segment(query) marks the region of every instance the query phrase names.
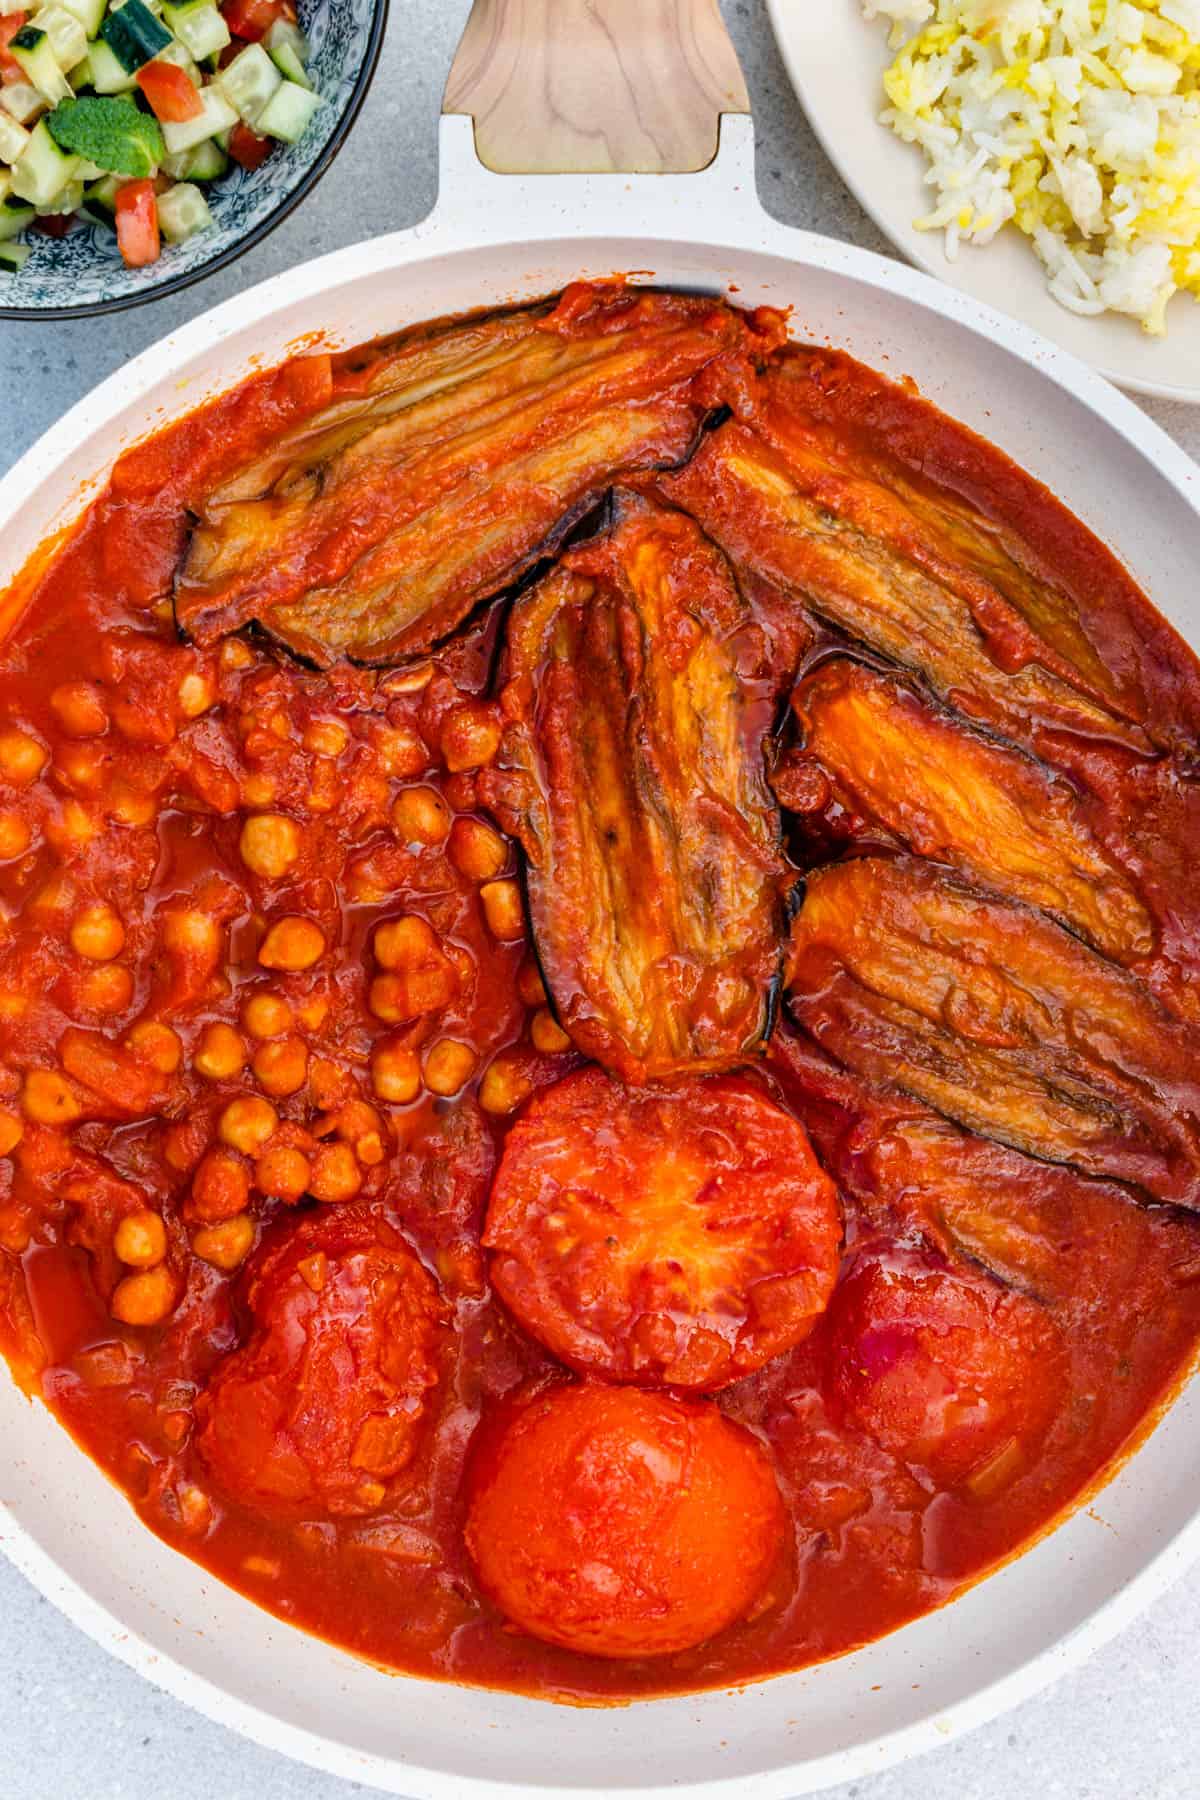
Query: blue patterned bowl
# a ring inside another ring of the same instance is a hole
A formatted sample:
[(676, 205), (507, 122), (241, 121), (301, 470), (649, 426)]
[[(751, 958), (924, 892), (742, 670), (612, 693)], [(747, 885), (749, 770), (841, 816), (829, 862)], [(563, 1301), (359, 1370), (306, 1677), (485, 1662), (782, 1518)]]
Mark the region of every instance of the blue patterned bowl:
[(379, 56), (387, 15), (387, 0), (299, 0), (300, 19), (313, 51), (308, 73), (325, 102), (300, 141), (292, 145), (278, 144), (257, 171), (247, 171), (236, 165), (205, 189), (215, 226), (176, 246), (164, 243), (161, 256), (153, 265), (132, 269), (123, 264), (112, 229), (83, 221), (61, 240), (30, 232), (33, 253), (19, 274), (0, 270), (0, 318), (68, 318), (121, 309), (175, 291), (231, 262), (280, 223), (317, 182), (341, 147), (365, 97)]

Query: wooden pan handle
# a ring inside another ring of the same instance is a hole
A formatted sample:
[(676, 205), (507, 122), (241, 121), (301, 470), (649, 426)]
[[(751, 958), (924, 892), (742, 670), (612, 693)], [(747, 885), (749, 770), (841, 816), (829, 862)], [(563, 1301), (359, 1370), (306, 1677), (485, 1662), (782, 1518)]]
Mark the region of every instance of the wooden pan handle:
[(473, 115), (477, 153), (483, 164), (497, 173), (684, 173), (706, 168), (717, 152), (721, 113), (749, 113), (749, 100), (739, 64), (715, 0), (476, 0), (447, 81), (442, 111)]

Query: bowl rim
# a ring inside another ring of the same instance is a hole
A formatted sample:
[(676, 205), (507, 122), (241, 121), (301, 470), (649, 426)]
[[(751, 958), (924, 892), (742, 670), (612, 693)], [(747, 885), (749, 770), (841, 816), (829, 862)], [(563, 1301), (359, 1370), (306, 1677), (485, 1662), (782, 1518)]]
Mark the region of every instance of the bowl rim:
[(0, 304), (0, 320), (73, 320), (129, 310), (178, 292), (226, 267), (267, 238), (313, 190), (339, 153), (360, 112), (376, 72), (388, 20), (390, 0), (374, 0), (364, 56), (349, 99), (325, 145), (294, 186), (258, 222), (209, 259), (133, 294), (73, 305), (40, 307)]

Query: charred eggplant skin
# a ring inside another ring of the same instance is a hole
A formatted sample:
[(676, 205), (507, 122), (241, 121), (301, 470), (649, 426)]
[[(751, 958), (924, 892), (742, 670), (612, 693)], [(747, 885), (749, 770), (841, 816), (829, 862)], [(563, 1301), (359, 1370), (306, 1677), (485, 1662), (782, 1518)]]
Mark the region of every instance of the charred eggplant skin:
[(972, 719), (1032, 749), (1045, 729), (1062, 729), (1148, 754), (1151, 747), (1146, 732), (1110, 698), (1096, 698), (1097, 682), (1082, 675), (1034, 630), (1008, 599), (971, 568), (933, 548), (929, 533), (892, 493), (861, 477), (820, 483), (805, 461), (770, 442), (753, 427), (734, 419), (709, 435), (686, 466), (657, 483), (659, 494), (690, 513), (726, 552), (740, 575), (770, 582), (802, 610), (891, 662), (922, 677), (936, 695)]
[(610, 532), (576, 549), (515, 603), (509, 622), (500, 696), (508, 721), (497, 766), (480, 780), (481, 796), (525, 850), (530, 914), (539, 961), (560, 1020), (580, 1050), (627, 1080), (646, 1080), (688, 1070), (724, 1068), (753, 1056), (771, 1024), (779, 974), (787, 874), (780, 851), (779, 818), (765, 775), (763, 747), (779, 691), (767, 644), (720, 555), (690, 520), (631, 494), (620, 494)]
[(1032, 757), (974, 731), (954, 715), (925, 702), (906, 682), (847, 658), (832, 658), (820, 665), (794, 691), (792, 705), (801, 728), (804, 748), (828, 779), (832, 798), (922, 857), (944, 862), (1006, 895), (1047, 912), (1112, 958), (1128, 963), (1153, 951), (1153, 923), (1131, 882), (1093, 836), (1074, 788)]
[(1142, 984), (1033, 910), (981, 894), (936, 869), (907, 858), (865, 857), (810, 873), (803, 906), (793, 926), (788, 980), (796, 1020), (838, 1061), (876, 1085), (905, 1091), (974, 1132), (1045, 1159), (1131, 1184), (1153, 1199), (1200, 1209), (1200, 1091), (1196, 1035), (1169, 1017)]
[(283, 437), (204, 499), (174, 589), (179, 629), (202, 645), (253, 620), (284, 646), (321, 667), (344, 658), (377, 665), (424, 653), (448, 636), (478, 603), (510, 585), (625, 472), (674, 467), (688, 456), (718, 393), (694, 385), (715, 360), (754, 359), (761, 348), (756, 325), (718, 300), (619, 287), (567, 289), (556, 303), (491, 315), (404, 337), (342, 383), (328, 406)]

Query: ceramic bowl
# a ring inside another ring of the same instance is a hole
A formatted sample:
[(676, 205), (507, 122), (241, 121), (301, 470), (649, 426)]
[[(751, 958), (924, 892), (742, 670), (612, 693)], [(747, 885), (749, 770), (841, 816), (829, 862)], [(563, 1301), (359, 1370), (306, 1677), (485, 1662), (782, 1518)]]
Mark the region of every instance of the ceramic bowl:
[(299, 143), (277, 145), (259, 168), (250, 172), (232, 163), (227, 174), (205, 188), (215, 226), (179, 245), (165, 244), (156, 263), (131, 269), (122, 262), (113, 230), (83, 220), (61, 240), (29, 232), (33, 253), (19, 274), (0, 271), (0, 318), (71, 318), (118, 310), (173, 292), (229, 264), (278, 225), (317, 183), (342, 145), (365, 98), (378, 59), (387, 16), (386, 0), (300, 0), (300, 20), (313, 49), (308, 73), (324, 102)]

